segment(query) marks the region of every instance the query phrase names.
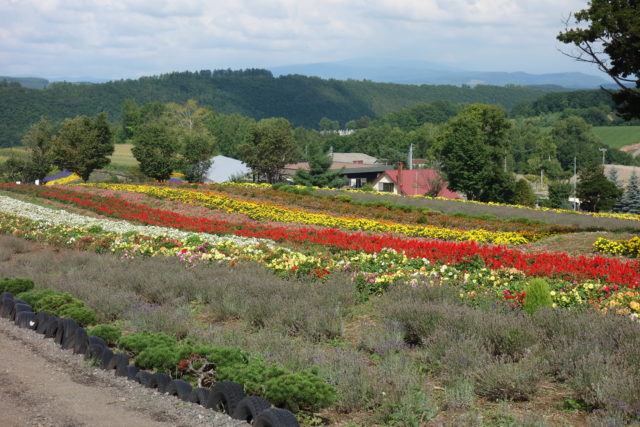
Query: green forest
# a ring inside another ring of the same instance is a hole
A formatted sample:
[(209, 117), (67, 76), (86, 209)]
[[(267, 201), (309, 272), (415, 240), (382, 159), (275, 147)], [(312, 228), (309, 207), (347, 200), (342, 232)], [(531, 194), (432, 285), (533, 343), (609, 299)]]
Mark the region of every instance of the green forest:
[(251, 69), (236, 71), (226, 70), (190, 72), (177, 72), (130, 80), (122, 80), (99, 84), (52, 83), (43, 89), (28, 89), (15, 82), (0, 82), (0, 148), (18, 145), (27, 128), (44, 116), (53, 122), (80, 115), (92, 116), (105, 111), (112, 123), (120, 121), (122, 103), (129, 98), (140, 104), (155, 102), (170, 102), (183, 103), (192, 99), (218, 113), (228, 114), (237, 113), (257, 120), (272, 117), (284, 117), (295, 126), (316, 128), (323, 117), (338, 121), (341, 125), (364, 116), (373, 118), (418, 104), (441, 100), (453, 103), (483, 103), (500, 105), (508, 111), (521, 104), (535, 101), (547, 92), (543, 89), (526, 87), (464, 86), (406, 85), (353, 80), (341, 81), (294, 75), (275, 77), (267, 70)]

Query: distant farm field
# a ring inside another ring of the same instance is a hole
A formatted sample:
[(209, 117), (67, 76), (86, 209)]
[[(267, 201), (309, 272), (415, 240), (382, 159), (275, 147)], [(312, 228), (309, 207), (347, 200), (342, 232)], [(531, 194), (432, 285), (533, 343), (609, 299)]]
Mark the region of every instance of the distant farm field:
[(138, 162), (134, 157), (131, 150), (132, 148), (132, 144), (116, 144), (114, 152), (110, 157), (112, 165), (119, 166), (130, 167), (138, 165)]
[(599, 126), (593, 128), (594, 132), (601, 138), (604, 143), (613, 148), (620, 148), (626, 145), (632, 144), (640, 142), (640, 126)]

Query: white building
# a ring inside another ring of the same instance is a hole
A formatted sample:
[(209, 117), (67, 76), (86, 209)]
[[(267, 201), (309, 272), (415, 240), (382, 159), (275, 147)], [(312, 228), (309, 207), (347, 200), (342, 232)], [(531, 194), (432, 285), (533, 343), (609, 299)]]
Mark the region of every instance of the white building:
[(206, 183), (210, 183), (215, 182), (220, 183), (229, 181), (235, 177), (244, 176), (250, 173), (252, 170), (239, 160), (220, 155), (212, 158), (212, 164), (205, 174), (204, 181)]

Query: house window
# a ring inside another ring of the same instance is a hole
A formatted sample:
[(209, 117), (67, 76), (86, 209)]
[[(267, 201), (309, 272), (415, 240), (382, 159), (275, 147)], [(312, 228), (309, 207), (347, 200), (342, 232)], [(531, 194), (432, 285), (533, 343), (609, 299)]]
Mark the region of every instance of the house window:
[(389, 183), (383, 182), (381, 187), (381, 191), (384, 192), (393, 192), (394, 190), (394, 185), (393, 183)]
[(359, 178), (353, 178), (352, 181), (352, 188), (361, 188), (365, 185), (367, 184), (367, 179), (362, 177), (357, 177)]

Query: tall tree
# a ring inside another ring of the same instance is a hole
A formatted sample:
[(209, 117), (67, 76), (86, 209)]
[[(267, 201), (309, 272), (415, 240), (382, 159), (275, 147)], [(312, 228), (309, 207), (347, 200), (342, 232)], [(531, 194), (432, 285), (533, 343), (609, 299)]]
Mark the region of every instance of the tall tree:
[(439, 137), (444, 171), (446, 172), (450, 189), (463, 192), (471, 200), (509, 202), (513, 195), (514, 179), (503, 171), (503, 160), (508, 150), (508, 144), (506, 133), (510, 126), (504, 112), (500, 107), (481, 104), (473, 104), (463, 109), (460, 113), (445, 124)]
[(141, 172), (146, 175), (159, 181), (163, 181), (169, 179), (173, 171), (177, 169), (180, 163), (178, 155), (179, 147), (175, 132), (163, 122), (157, 121), (141, 125), (136, 131), (132, 140), (133, 144), (132, 152), (134, 156), (138, 161)]
[[(640, 116), (640, 3), (636, 0), (591, 0), (588, 4), (588, 8), (573, 14), (576, 28), (569, 28), (571, 18), (566, 22), (565, 30), (556, 37), (562, 42), (576, 46), (578, 52), (567, 54), (577, 60), (595, 64), (599, 69), (609, 75), (621, 90), (613, 94), (613, 99), (618, 105), (618, 110), (625, 118), (629, 119)], [(629, 87), (631, 83), (635, 88)]]
[(617, 186), (606, 178), (602, 166), (597, 166), (583, 169), (580, 173), (580, 181), (577, 185), (576, 192), (581, 208), (592, 212), (610, 211), (619, 199), (622, 194), (622, 190), (616, 187)]
[(197, 101), (190, 99), (184, 105), (173, 103), (167, 104), (165, 108), (165, 121), (174, 129), (180, 147), (179, 152), (181, 156), (181, 168), (189, 182), (201, 182), (204, 175), (211, 165), (211, 158), (216, 150), (216, 141), (206, 124), (214, 117), (213, 111), (208, 108), (198, 106)]
[(23, 180), (29, 182), (41, 180), (48, 175), (52, 168), (51, 147), (53, 136), (52, 127), (46, 118), (41, 118), (38, 122), (31, 126), (23, 138), (22, 143), (29, 153), (25, 160)]
[(525, 179), (521, 178), (516, 182), (515, 187), (514, 194), (514, 198), (513, 203), (524, 206), (535, 206), (537, 202), (537, 199), (529, 183)]
[(216, 139), (216, 142), (222, 155), (234, 158), (238, 158), (240, 155), (239, 147), (245, 144), (251, 143), (253, 136), (253, 129), (256, 123), (253, 118), (243, 116), (239, 114), (232, 114), (228, 115), (222, 114), (216, 114), (205, 124)]
[(264, 178), (268, 183), (273, 183), (280, 179), (281, 171), (285, 164), (290, 163), (296, 160), (296, 143), (292, 133), (291, 125), (288, 120), (281, 118), (271, 118), (259, 121), (255, 126), (252, 133), (252, 142), (241, 147), (242, 158), (247, 165), (251, 168), (254, 175), (259, 179)]
[(557, 148), (557, 153), (558, 159), (563, 169), (573, 171), (573, 161), (575, 156), (578, 169), (598, 165), (601, 161), (601, 156), (598, 150), (603, 145), (599, 137), (593, 133), (592, 127), (581, 118), (572, 116), (565, 119), (556, 121), (553, 125), (551, 132), (551, 141)]
[(77, 174), (86, 182), (92, 172), (96, 169), (104, 167), (110, 163), (109, 157), (114, 151), (113, 135), (107, 120), (106, 113), (100, 113), (94, 118), (81, 116), (63, 121), (59, 132), (53, 139), (51, 154), (53, 164), (60, 168), (65, 168)]
[(631, 213), (640, 214), (640, 188), (638, 184), (638, 178), (634, 170), (630, 178), (629, 182), (622, 195), (622, 196), (616, 205), (614, 210), (618, 212)]
[(212, 162), (211, 158), (215, 150), (215, 139), (209, 134), (205, 132), (189, 132), (180, 137), (181, 168), (187, 181), (191, 183), (198, 183), (203, 181), (204, 176), (211, 166)]

